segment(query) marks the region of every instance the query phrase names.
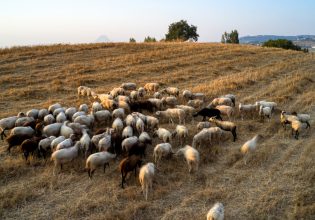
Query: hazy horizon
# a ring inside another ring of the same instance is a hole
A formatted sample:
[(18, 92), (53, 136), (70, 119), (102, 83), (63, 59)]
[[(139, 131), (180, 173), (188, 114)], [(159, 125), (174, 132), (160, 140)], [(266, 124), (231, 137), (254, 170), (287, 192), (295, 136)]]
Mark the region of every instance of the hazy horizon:
[(235, 1), (229, 0), (222, 2), (213, 0), (207, 2), (199, 0), (193, 2), (185, 0), (181, 1), (176, 0), (171, 2), (164, 0), (157, 2), (152, 1), (136, 0), (132, 2), (126, 0), (116, 1), (109, 0), (105, 1), (95, 0), (88, 1), (80, 0), (76, 1), (72, 0), (66, 1), (57, 0), (52, 2), (36, 0), (25, 1), (17, 0), (0, 2), (0, 47), (65, 43), (94, 43), (100, 36), (105, 35), (111, 42), (128, 42), (130, 37), (135, 38), (137, 42), (143, 41), (146, 36), (154, 37), (158, 40), (164, 37), (170, 23), (183, 19), (198, 27), (199, 42), (219, 42), (223, 32), (237, 29), (240, 36), (257, 35), (310, 35), (315, 34), (313, 28), (315, 24), (312, 14), (315, 8), (315, 2), (308, 0), (298, 2), (291, 0), (287, 1), (281, 0), (275, 2), (270, 0), (253, 2), (248, 0)]

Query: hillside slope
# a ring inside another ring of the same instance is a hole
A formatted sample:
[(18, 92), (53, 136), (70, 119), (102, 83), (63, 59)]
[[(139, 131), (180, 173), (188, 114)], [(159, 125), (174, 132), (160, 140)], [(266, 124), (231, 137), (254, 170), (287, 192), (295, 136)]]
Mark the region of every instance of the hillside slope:
[[(279, 123), (279, 111), (274, 115), (271, 121), (260, 122), (258, 118), (241, 120), (237, 115), (235, 119), (238, 126), (238, 140), (234, 143), (230, 140), (216, 146), (216, 154), (206, 145), (201, 151), (200, 172), (190, 175), (188, 174), (186, 165), (181, 158), (164, 161), (158, 172), (154, 184), (154, 192), (149, 194), (148, 203), (143, 198), (138, 181), (132, 174), (128, 182), (128, 187), (123, 190), (119, 187), (120, 177), (118, 170), (119, 160), (109, 166), (104, 175), (100, 169), (96, 171), (93, 180), (89, 180), (84, 168), (84, 160), (77, 160), (74, 165), (67, 165), (62, 173), (57, 176), (52, 175), (53, 166), (49, 160), (46, 164), (41, 160), (33, 159), (30, 165), (25, 164), (17, 148), (9, 156), (5, 150), (6, 142), (0, 141), (0, 219), (86, 219), (205, 219), (206, 213), (215, 202), (220, 201), (225, 205), (225, 219), (315, 219), (315, 136), (314, 132), (315, 102), (315, 55), (278, 49), (239, 45), (175, 43), (135, 44), (112, 44), (63, 45), (17, 48), (0, 50), (0, 118), (14, 115), (21, 111), (25, 112), (32, 108), (43, 108), (55, 102), (68, 106), (77, 106), (82, 103), (91, 103), (88, 99), (77, 99), (76, 88), (80, 85), (86, 85), (98, 92), (107, 92), (123, 82), (131, 81), (143, 86), (147, 82), (158, 82), (165, 86), (176, 86), (180, 88), (205, 93), (208, 101), (219, 95), (230, 93), (237, 94), (237, 103), (250, 103), (264, 99), (277, 102), (280, 109), (309, 113), (313, 118), (310, 131), (303, 129), (299, 140), (292, 139), (289, 130), (284, 131)], [(264, 136), (264, 142), (254, 154), (250, 156), (246, 166), (239, 156), (238, 150), (241, 145), (258, 133)], [(189, 123), (189, 144), (196, 131), (195, 124)], [(149, 148), (146, 161), (152, 161), (152, 148)], [(175, 125), (162, 124), (161, 126), (174, 129)], [(178, 150), (178, 145), (174, 144), (174, 148)], [(155, 140), (153, 145), (157, 144), (159, 140)]]

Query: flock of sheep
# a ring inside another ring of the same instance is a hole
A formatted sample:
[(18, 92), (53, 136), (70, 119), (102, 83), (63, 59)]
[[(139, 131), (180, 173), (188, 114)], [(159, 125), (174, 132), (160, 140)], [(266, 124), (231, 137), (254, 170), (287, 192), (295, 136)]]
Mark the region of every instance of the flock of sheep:
[[(276, 102), (258, 101), (254, 104), (240, 104), (235, 109), (236, 95), (229, 94), (213, 99), (209, 105), (205, 104), (206, 98), (204, 94), (184, 90), (181, 94), (179, 89), (175, 87), (169, 87), (161, 89), (159, 83), (148, 83), (137, 89), (136, 83), (124, 83), (119, 87), (115, 88), (108, 93), (100, 94), (95, 93), (91, 88), (80, 86), (77, 91), (79, 97), (86, 97), (93, 100), (91, 108), (85, 104), (80, 105), (78, 109), (74, 107), (66, 108), (57, 103), (52, 105), (47, 109), (32, 109), (25, 114), (21, 112), (16, 116), (8, 117), (0, 120), (0, 126), (1, 138), (7, 140), (9, 152), (12, 147), (20, 145), (27, 162), (30, 153), (45, 158), (49, 153), (54, 165), (54, 175), (58, 167), (62, 170), (63, 164), (70, 162), (82, 154), (86, 160), (86, 170), (91, 179), (96, 169), (100, 167), (106, 168), (112, 160), (121, 157), (119, 167), (121, 174), (121, 185), (123, 189), (128, 173), (135, 172), (139, 166), (139, 179), (146, 201), (156, 172), (163, 158), (183, 155), (187, 163), (189, 172), (197, 171), (200, 161), (199, 148), (230, 138), (230, 132), (235, 142), (237, 138), (237, 125), (234, 121), (237, 109), (241, 119), (255, 117), (270, 118), (277, 106)], [(304, 123), (310, 128), (310, 115), (293, 113), (291, 115), (282, 110), (280, 120), (284, 128), (290, 123), (294, 135), (297, 140)], [(192, 146), (186, 144), (188, 136), (188, 130), (184, 123), (193, 122), (197, 116), (202, 116), (203, 120), (196, 125), (198, 133), (193, 136)], [(259, 142), (263, 137), (258, 133), (239, 149), (245, 155), (255, 150)], [(208, 212), (207, 219), (224, 219), (224, 206), (220, 203), (216, 203)], [(157, 138), (162, 142), (153, 147), (153, 161), (142, 165), (143, 160), (146, 156), (146, 150), (152, 143), (153, 138)], [(162, 121), (174, 124), (178, 123), (175, 130), (171, 131), (160, 126)], [(175, 154), (172, 145), (176, 144), (180, 147)], [(224, 116), (229, 120), (221, 120)], [(10, 130), (9, 135), (4, 132)]]

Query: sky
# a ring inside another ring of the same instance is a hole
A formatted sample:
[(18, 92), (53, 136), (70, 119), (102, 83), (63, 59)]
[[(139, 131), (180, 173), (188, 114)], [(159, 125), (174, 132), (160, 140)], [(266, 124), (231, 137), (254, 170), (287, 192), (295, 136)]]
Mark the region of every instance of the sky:
[(198, 27), (197, 31), (200, 36), (198, 42), (217, 42), (221, 40), (221, 36), (224, 31), (238, 30), (240, 36), (253, 35), (264, 35), (268, 34), (283, 35), (315, 34), (315, 0), (189, 0), (70, 0), (0, 0), (0, 47), (62, 43), (86, 43), (95, 42), (98, 37), (105, 35), (113, 42), (127, 42), (132, 37), (141, 42), (147, 36), (154, 37), (158, 40), (164, 38), (170, 24), (182, 19)]

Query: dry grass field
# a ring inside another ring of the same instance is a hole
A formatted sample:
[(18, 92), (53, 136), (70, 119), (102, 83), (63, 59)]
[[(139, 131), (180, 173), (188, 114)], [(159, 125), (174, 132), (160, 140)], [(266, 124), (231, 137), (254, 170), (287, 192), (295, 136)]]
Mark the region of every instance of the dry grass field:
[[(219, 95), (230, 93), (237, 94), (237, 103), (250, 103), (264, 99), (277, 102), (280, 109), (312, 114), (311, 129), (303, 129), (298, 141), (291, 136), (289, 129), (284, 131), (279, 122), (279, 112), (273, 115), (272, 121), (261, 122), (258, 118), (241, 120), (237, 115), (235, 119), (238, 129), (238, 139), (235, 143), (230, 139), (213, 147), (205, 146), (200, 150), (201, 156), (199, 173), (189, 174), (186, 164), (182, 158), (164, 160), (156, 176), (148, 201), (144, 200), (138, 180), (131, 175), (124, 190), (119, 187), (121, 177), (118, 168), (119, 159), (110, 165), (105, 174), (99, 168), (91, 181), (84, 169), (84, 160), (80, 159), (65, 166), (63, 172), (56, 176), (52, 176), (53, 164), (49, 161), (45, 164), (42, 159), (32, 158), (30, 164), (26, 164), (17, 146), (8, 156), (5, 142), (0, 140), (0, 219), (195, 219), (206, 219), (206, 213), (215, 202), (220, 201), (225, 205), (225, 219), (315, 219), (315, 89), (315, 55), (298, 52), (252, 46), (192, 43), (116, 44), (109, 44), (63, 45), (0, 49), (0, 118), (15, 115), (21, 111), (25, 112), (32, 108), (41, 108), (57, 102), (67, 106), (77, 106), (82, 103), (91, 103), (87, 98), (78, 98), (76, 88), (80, 85), (89, 86), (97, 92), (107, 92), (123, 82), (135, 82), (139, 85), (149, 82), (158, 82), (165, 86), (176, 86), (180, 88), (205, 93), (208, 101)], [(239, 154), (240, 145), (258, 133), (264, 135), (264, 140), (255, 153), (250, 156), (246, 166)], [(187, 143), (191, 144), (192, 138), (196, 131), (196, 123), (188, 122), (190, 136)], [(153, 147), (149, 147), (145, 162), (152, 161)], [(162, 124), (161, 126), (174, 129), (175, 125)], [(178, 144), (173, 142), (174, 149), (178, 150)], [(159, 142), (155, 138), (154, 145)]]

